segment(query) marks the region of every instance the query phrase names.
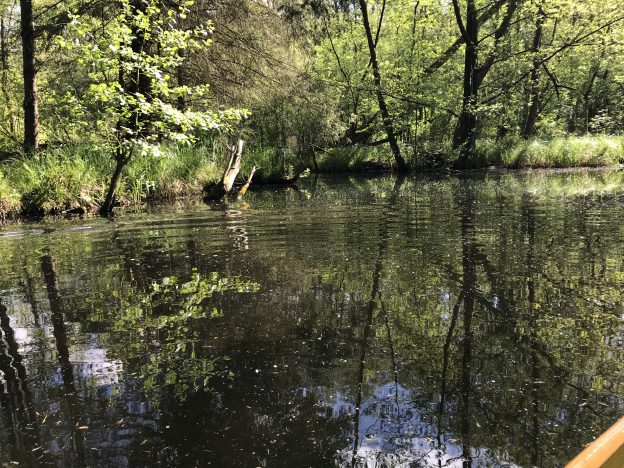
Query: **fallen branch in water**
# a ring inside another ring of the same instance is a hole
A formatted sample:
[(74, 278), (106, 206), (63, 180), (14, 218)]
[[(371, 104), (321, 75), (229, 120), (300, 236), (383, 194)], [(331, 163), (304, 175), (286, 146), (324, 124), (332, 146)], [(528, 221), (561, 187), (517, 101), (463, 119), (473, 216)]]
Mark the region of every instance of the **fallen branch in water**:
[(254, 165), (247, 181), (241, 188), (239, 192), (237, 197), (240, 201), (243, 197), (246, 193), (251, 183), (257, 169)]

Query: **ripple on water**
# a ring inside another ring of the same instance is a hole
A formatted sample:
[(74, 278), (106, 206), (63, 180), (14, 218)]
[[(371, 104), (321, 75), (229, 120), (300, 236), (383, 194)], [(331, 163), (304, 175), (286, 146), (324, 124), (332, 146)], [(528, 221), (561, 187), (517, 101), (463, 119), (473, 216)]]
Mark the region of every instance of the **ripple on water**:
[[(622, 353), (624, 205), (619, 194), (573, 195), (568, 175), (503, 177), (480, 174), (464, 179), (407, 179), (401, 186), (391, 178), (303, 181), (300, 190), (251, 192), (245, 203), (119, 213), (113, 220), (93, 218), (0, 228), (0, 387), (0, 463), (73, 465), (135, 465), (298, 466), (407, 465), (560, 466), (624, 412), (624, 375)], [(599, 175), (580, 179), (599, 188)]]

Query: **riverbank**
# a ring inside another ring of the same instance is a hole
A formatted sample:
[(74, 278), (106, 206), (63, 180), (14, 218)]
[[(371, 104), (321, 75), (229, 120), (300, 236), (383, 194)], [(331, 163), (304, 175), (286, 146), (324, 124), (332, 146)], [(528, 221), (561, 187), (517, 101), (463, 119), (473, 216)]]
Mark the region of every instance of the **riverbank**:
[(496, 166), (512, 169), (542, 169), (557, 168), (602, 167), (616, 166), (624, 162), (624, 138), (618, 136), (574, 137), (557, 138), (549, 140), (530, 140), (510, 139), (499, 141), (488, 139), (479, 140), (472, 161), (476, 167)]
[[(0, 219), (22, 216), (38, 216), (68, 212), (95, 212), (103, 202), (114, 167), (114, 162), (110, 155), (110, 150), (69, 146), (40, 153), (34, 157), (13, 159), (0, 163)], [(202, 146), (192, 147), (167, 146), (162, 148), (162, 153), (159, 157), (145, 156), (136, 156), (126, 168), (118, 192), (119, 203), (123, 205), (139, 204), (151, 200), (171, 200), (183, 197), (201, 196), (205, 183), (218, 179), (221, 175), (221, 157), (211, 148)]]
[[(108, 149), (68, 146), (43, 152), (31, 158), (14, 158), (0, 163), (0, 220), (18, 217), (41, 216), (54, 214), (95, 212), (103, 201), (114, 164)], [(151, 201), (170, 201), (176, 199), (201, 196), (206, 185), (219, 179), (226, 163), (223, 151), (211, 146), (184, 147), (164, 145), (160, 157), (138, 156), (127, 167), (118, 192), (119, 202), (123, 205), (138, 205)], [(624, 160), (624, 137), (568, 137), (554, 140), (510, 141), (480, 140), (475, 151), (470, 169), (488, 168), (517, 169), (603, 168), (618, 167)], [(326, 173), (379, 172), (392, 170), (385, 160), (388, 154), (381, 148), (349, 147), (327, 151), (316, 157), (317, 171)], [(248, 173), (251, 166), (262, 167), (266, 174), (294, 164), (273, 153), (250, 150), (244, 157), (243, 174)], [(424, 157), (411, 161), (415, 172), (445, 171), (452, 166), (452, 157)]]
[[(593, 167), (615, 167), (624, 162), (624, 136), (568, 136), (559, 138), (526, 140), (515, 137), (511, 137), (497, 140), (486, 138), (479, 140), (467, 166), (460, 170), (481, 169), (491, 167), (507, 169), (551, 169)], [(348, 146), (327, 151), (318, 156), (316, 163), (319, 172), (327, 173), (344, 172), (363, 172), (379, 170), (392, 170), (387, 161), (388, 154), (384, 147), (374, 147)], [(457, 155), (448, 148), (439, 152), (424, 152), (409, 159), (409, 164), (414, 172), (434, 172), (454, 167)]]

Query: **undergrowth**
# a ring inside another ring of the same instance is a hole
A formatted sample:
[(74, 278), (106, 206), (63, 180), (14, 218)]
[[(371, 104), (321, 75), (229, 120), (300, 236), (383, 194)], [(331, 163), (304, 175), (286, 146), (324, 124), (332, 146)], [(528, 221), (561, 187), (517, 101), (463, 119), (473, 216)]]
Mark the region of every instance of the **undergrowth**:
[[(114, 163), (110, 149), (75, 146), (68, 146), (42, 152), (34, 156), (10, 159), (0, 163), (0, 217), (4, 218), (18, 214), (53, 214), (79, 208), (86, 211), (95, 210), (103, 202), (113, 169)], [(165, 146), (158, 157), (136, 156), (125, 169), (118, 191), (119, 201), (123, 204), (140, 203), (155, 199), (172, 199), (201, 194), (203, 186), (208, 182), (220, 178), (223, 168), (220, 156), (213, 154), (212, 148), (204, 147)]]
[(558, 168), (614, 166), (624, 161), (624, 138), (615, 136), (571, 136), (547, 140), (533, 139), (529, 140), (511, 139), (496, 141), (489, 139), (480, 140), (477, 144), (473, 158), (474, 164), (479, 167), (496, 166), (508, 168)]
[[(72, 145), (44, 151), (32, 157), (18, 157), (0, 162), (0, 220), (20, 214), (53, 214), (70, 210), (95, 211), (103, 201), (114, 166), (110, 148)], [(163, 146), (159, 157), (137, 155), (126, 168), (118, 190), (118, 199), (123, 204), (138, 204), (153, 200), (167, 200), (200, 195), (207, 184), (219, 180), (229, 159), (228, 148), (206, 144), (193, 147), (170, 145)], [(538, 168), (593, 167), (618, 165), (624, 161), (624, 136), (569, 137), (546, 140), (530, 140), (510, 139), (499, 141), (484, 139), (479, 141), (471, 161), (473, 167)], [(391, 167), (392, 159), (388, 148), (381, 146), (373, 148), (353, 146), (336, 148), (316, 154), (319, 172), (340, 172), (387, 169)], [(246, 178), (253, 165), (260, 168), (256, 179), (258, 183), (285, 176), (291, 176), (313, 166), (312, 158), (299, 157), (272, 149), (260, 149), (249, 147), (244, 154), (241, 175)], [(452, 165), (452, 158), (447, 158), (445, 164)]]

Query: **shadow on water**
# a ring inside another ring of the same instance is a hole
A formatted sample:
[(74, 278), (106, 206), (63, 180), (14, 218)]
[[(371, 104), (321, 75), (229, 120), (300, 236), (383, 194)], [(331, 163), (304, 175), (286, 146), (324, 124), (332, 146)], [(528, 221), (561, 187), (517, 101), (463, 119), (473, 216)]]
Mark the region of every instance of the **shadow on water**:
[(621, 174), (482, 174), (466, 178), (355, 178), (302, 180), (298, 191), (267, 190), (248, 194), (247, 203), (217, 210), (199, 204), (174, 212), (121, 215), (112, 221), (97, 220), (64, 222), (45, 228), (0, 232), (4, 256), (0, 261), (0, 463), (41, 464), (69, 466), (450, 466), (560, 466), (624, 413), (624, 298), (620, 295), (624, 285), (624, 217)]

